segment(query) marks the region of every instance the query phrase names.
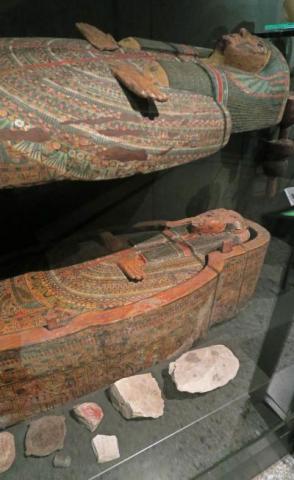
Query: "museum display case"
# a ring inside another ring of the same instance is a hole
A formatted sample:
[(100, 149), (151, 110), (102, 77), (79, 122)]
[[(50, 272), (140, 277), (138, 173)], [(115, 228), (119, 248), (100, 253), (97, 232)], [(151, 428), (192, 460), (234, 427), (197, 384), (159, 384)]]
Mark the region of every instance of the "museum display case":
[(0, 4), (0, 190), (2, 220), (0, 262), (0, 477), (8, 480), (91, 479), (120, 480), (251, 479), (293, 449), (294, 346), (293, 327), (294, 305), (294, 124), (292, 2), (216, 0), (194, 2), (115, 0), (98, 2), (53, 2), (43, 6), (37, 1), (17, 0)]

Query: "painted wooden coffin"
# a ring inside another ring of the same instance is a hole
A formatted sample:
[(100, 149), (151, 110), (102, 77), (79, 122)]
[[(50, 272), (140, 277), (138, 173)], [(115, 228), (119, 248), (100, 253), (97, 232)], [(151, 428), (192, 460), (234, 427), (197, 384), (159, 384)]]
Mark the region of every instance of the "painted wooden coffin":
[(115, 237), (109, 233), (100, 234), (101, 256), (80, 264), (24, 274), (0, 283), (0, 426), (6, 426), (107, 385), (124, 376), (131, 375), (188, 348), (214, 324), (233, 317), (253, 295), (269, 240), (269, 233), (260, 226), (244, 219), (234, 212), (225, 210), (217, 210), (181, 221), (144, 224), (134, 229), (132, 233)]
[(201, 158), (217, 151), (227, 143), (231, 132), (231, 123), (228, 111), (225, 106), (216, 103), (213, 98), (188, 91), (171, 89), (169, 101), (165, 103), (145, 101), (127, 92), (113, 76), (108, 65), (108, 60), (130, 59), (135, 65), (152, 62), (154, 56), (146, 52), (128, 54), (99, 52), (84, 40), (56, 39), (0, 39), (0, 187), (31, 185), (66, 179), (73, 180), (99, 180), (129, 176), (138, 173), (146, 173), (167, 168)]
[[(91, 181), (122, 177), (161, 170), (209, 156), (224, 147), (233, 133), (265, 128), (278, 124), (282, 117), (289, 92), (289, 70), (284, 58), (273, 45), (268, 45), (269, 59), (262, 71), (253, 74), (227, 65), (214, 67), (205, 63), (197, 49), (190, 47), (191, 53), (183, 62), (178, 51), (164, 43), (165, 52), (160, 52), (161, 42), (143, 42), (139, 51), (130, 50), (109, 52), (101, 52), (83, 40), (34, 38), (30, 39), (4, 38), (0, 40), (0, 188), (39, 184), (66, 179)], [(169, 100), (163, 103), (139, 98), (127, 89), (113, 76), (110, 66), (111, 62), (132, 66), (142, 71), (158, 64), (169, 82), (163, 89)]]

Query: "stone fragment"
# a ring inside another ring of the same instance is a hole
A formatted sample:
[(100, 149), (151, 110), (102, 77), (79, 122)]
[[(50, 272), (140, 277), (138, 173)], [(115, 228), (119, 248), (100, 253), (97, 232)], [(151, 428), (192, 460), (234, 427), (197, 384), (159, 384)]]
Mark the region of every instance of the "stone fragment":
[(74, 407), (73, 410), (74, 414), (78, 420), (80, 422), (86, 425), (86, 426), (91, 432), (95, 431), (102, 420), (104, 415), (103, 411), (100, 406), (93, 402), (86, 402), (81, 404)]
[(63, 448), (66, 433), (65, 416), (45, 416), (45, 417), (32, 421), (27, 432), (25, 440), (26, 455), (40, 457), (47, 456), (54, 452)]
[(118, 441), (116, 436), (106, 435), (98, 435), (92, 439), (92, 447), (95, 454), (97, 458), (98, 463), (105, 463), (119, 458), (120, 456)]
[(16, 453), (15, 448), (15, 442), (13, 434), (9, 432), (3, 432), (1, 433), (0, 434), (0, 473), (6, 472), (11, 467), (15, 460)]
[(67, 468), (71, 466), (71, 458), (70, 456), (63, 453), (64, 452), (60, 452), (56, 454), (53, 460), (53, 463), (54, 467), (59, 468)]
[(184, 354), (177, 360), (169, 364), (169, 372), (179, 391), (194, 393), (204, 393), (226, 385), (230, 381), (236, 376), (239, 369), (239, 360), (228, 348), (223, 345), (216, 345), (208, 347), (190, 351)]
[(125, 418), (129, 419), (141, 417), (150, 418), (157, 418), (163, 415), (164, 409), (164, 401), (161, 394), (161, 391), (154, 377), (150, 373), (138, 375), (124, 378), (114, 383), (110, 388), (110, 394), (111, 400), (115, 408), (118, 409)]

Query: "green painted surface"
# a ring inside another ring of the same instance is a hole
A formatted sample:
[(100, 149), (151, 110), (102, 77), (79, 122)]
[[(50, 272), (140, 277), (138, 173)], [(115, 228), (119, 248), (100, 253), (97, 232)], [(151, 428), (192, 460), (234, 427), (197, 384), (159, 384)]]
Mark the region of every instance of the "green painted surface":
[(292, 210), (289, 210), (282, 212), (281, 213), (282, 216), (293, 217), (294, 217), (294, 209), (290, 209)]
[(294, 29), (294, 24), (292, 21), (291, 23), (287, 23), (273, 24), (269, 24), (265, 25), (265, 30), (268, 31), (283, 30)]

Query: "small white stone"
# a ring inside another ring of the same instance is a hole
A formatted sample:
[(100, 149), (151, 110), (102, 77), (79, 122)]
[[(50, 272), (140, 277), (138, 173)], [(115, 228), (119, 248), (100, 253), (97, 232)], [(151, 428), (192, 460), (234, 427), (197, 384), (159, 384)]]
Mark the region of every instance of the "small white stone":
[(6, 472), (11, 467), (15, 460), (16, 453), (15, 448), (15, 442), (13, 434), (9, 432), (3, 432), (1, 433), (0, 434), (0, 473)]
[(164, 411), (164, 401), (162, 397), (161, 391), (154, 377), (150, 373), (138, 375), (124, 378), (114, 383), (110, 388), (110, 394), (111, 400), (115, 408), (120, 411), (123, 416), (128, 419), (144, 417), (147, 418), (157, 418), (163, 415)]
[(63, 453), (64, 452), (60, 452), (56, 454), (53, 460), (53, 464), (55, 468), (69, 468), (71, 465), (71, 458), (70, 456)]
[(95, 454), (97, 458), (97, 463), (104, 463), (120, 458), (120, 454), (119, 449), (117, 437), (113, 435), (96, 435), (92, 440), (92, 447)]
[(169, 372), (179, 391), (194, 393), (204, 393), (226, 385), (230, 381), (236, 376), (240, 366), (238, 358), (224, 345), (215, 345), (208, 347), (190, 351), (184, 354), (177, 360), (169, 364)]

